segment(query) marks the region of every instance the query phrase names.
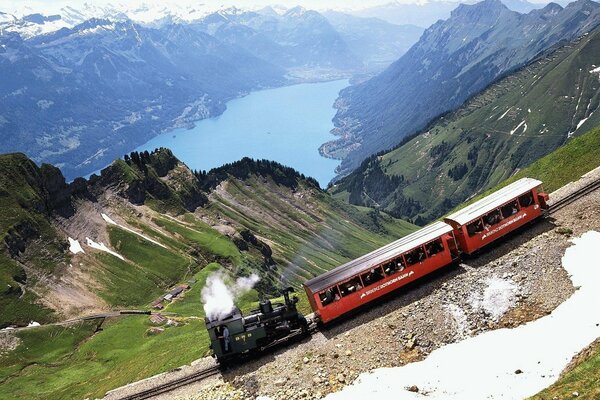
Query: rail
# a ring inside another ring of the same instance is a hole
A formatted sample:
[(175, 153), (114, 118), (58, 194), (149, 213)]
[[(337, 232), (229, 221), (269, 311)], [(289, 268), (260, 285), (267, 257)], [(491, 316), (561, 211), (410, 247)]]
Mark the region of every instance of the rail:
[(161, 394), (166, 393), (189, 384), (202, 380), (219, 373), (219, 366), (217, 365), (204, 369), (166, 383), (132, 394), (117, 398), (120, 400), (139, 400), (148, 399)]
[(548, 215), (550, 215), (583, 197), (592, 192), (600, 188), (600, 179), (595, 180), (589, 183), (589, 184), (566, 196), (552, 204), (547, 212)]

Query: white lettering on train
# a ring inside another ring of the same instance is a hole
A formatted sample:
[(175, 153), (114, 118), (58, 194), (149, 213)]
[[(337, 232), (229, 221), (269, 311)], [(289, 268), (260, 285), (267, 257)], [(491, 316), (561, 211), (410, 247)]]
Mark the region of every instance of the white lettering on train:
[(414, 271), (410, 270), (412, 271), (407, 272), (388, 281), (374, 288), (368, 290), (361, 294), (360, 298), (362, 299), (367, 296), (372, 294), (385, 288), (397, 282), (413, 275)]
[(492, 235), (522, 219), (526, 217), (528, 213), (523, 213), (525, 214), (520, 215), (513, 219), (499, 226), (492, 230), (485, 233), (481, 238), (482, 240)]

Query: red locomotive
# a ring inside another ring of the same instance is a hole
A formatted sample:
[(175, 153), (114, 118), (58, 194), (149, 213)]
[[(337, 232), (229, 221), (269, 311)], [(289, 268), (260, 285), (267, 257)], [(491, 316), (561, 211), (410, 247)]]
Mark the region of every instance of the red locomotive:
[(303, 285), (313, 310), (322, 323), (326, 323), (379, 297), (449, 264), (458, 259), (461, 253), (471, 254), (521, 226), (541, 216), (543, 209), (547, 209), (548, 195), (539, 191), (543, 182), (530, 178), (523, 178), (445, 218), (443, 222), (436, 222), (370, 253), (340, 266), (308, 281)]

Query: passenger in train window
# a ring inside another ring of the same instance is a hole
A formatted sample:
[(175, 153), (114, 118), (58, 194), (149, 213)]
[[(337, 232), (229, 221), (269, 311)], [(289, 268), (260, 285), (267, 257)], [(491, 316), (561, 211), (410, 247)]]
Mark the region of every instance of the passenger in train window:
[(518, 207), (517, 202), (516, 200), (507, 204), (501, 208), (502, 215), (505, 219), (506, 218), (517, 213), (518, 211)]
[(403, 271), (405, 269), (405, 265), (402, 257), (398, 257), (396, 260), (397, 270), (399, 271)]
[(486, 229), (488, 229), (493, 225), (497, 224), (501, 219), (500, 212), (497, 210), (493, 210), (493, 211), (489, 213), (484, 216), (485, 225)]
[(471, 237), (478, 233), (482, 232), (484, 230), (484, 226), (481, 219), (478, 219), (467, 225), (467, 231), (469, 235)]
[(431, 256), (443, 251), (443, 245), (440, 239), (437, 240), (426, 245), (426, 250), (428, 255)]
[(526, 207), (530, 206), (533, 202), (533, 196), (532, 192), (527, 192), (527, 193), (519, 197), (519, 202), (521, 206), (522, 207)]

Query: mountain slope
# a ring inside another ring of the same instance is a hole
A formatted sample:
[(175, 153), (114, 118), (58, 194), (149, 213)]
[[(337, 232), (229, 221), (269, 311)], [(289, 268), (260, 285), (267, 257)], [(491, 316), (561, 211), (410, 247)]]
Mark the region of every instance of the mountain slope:
[(446, 21), (440, 21), (427, 29), (419, 41), (401, 58), (382, 73), (366, 82), (348, 88), (342, 92), (337, 102), (338, 110), (335, 120), (337, 126), (335, 133), (342, 138), (322, 146), (321, 151), (329, 156), (344, 158), (340, 172), (347, 173), (369, 155), (396, 145), (405, 137), (421, 129), (433, 118), (459, 106), (467, 99), (501, 76), (530, 61), (537, 55), (560, 41), (572, 40), (595, 27), (600, 21), (600, 4), (587, 0), (580, 0), (570, 4), (564, 9), (552, 3), (540, 10), (535, 10), (527, 14), (520, 14), (509, 10), (498, 0), (486, 0), (471, 6), (462, 5), (452, 12), (451, 18)]
[(113, 163), (98, 176), (94, 175), (87, 181), (79, 178), (67, 186), (59, 170), (48, 165), (38, 167), (21, 154), (0, 155), (0, 183), (3, 218), (0, 222), (0, 237), (4, 245), (0, 250), (0, 279), (5, 289), (0, 295), (0, 327), (13, 324), (22, 325), (32, 320), (43, 322), (118, 307), (145, 307), (174, 285), (195, 276), (209, 263), (216, 262), (233, 274), (245, 276), (256, 272), (261, 278), (258, 288), (264, 293), (276, 293), (276, 288), (284, 284), (299, 287), (304, 280), (412, 231), (413, 226), (385, 215), (342, 204), (319, 189), (315, 181), (277, 163), (246, 159), (206, 173), (194, 173), (176, 159), (169, 150), (160, 149), (151, 153), (134, 153)]
[(355, 204), (377, 205), (397, 216), (419, 217), (419, 222), (432, 220), (473, 195), (504, 180), (516, 172), (569, 141), (571, 137), (600, 124), (600, 76), (597, 56), (600, 52), (600, 28), (578, 40), (557, 49), (492, 85), (456, 111), (437, 120), (428, 127), (425, 132), (410, 139), (392, 151), (368, 159), (356, 171), (332, 188), (333, 193)]
[(280, 15), (268, 8), (257, 11), (244, 11), (237, 9), (222, 10), (207, 16), (201, 20), (192, 24), (195, 29), (213, 35), (224, 42), (241, 47), (258, 57), (267, 60), (287, 70), (291, 75), (300, 77), (307, 72), (320, 69), (339, 75), (347, 74), (362, 67), (360, 59), (350, 49), (339, 33), (324, 16), (317, 12), (299, 7), (295, 7)]
[(221, 113), (224, 109), (224, 102), (251, 90), (284, 84), (284, 70), (255, 57), (240, 48), (225, 44), (211, 36), (182, 25), (168, 25), (160, 29), (144, 28), (129, 21), (117, 22), (91, 19), (75, 27), (25, 40), (13, 32), (0, 37), (0, 71), (4, 78), (0, 84), (0, 99), (2, 106), (0, 113), (0, 152), (25, 151), (37, 161), (57, 164), (69, 179), (89, 173), (108, 164), (112, 160), (166, 129), (189, 125), (192, 121)]
[(335, 11), (326, 11), (324, 15), (348, 45), (352, 53), (360, 57), (367, 71), (379, 71), (386, 67), (405, 53), (417, 41), (425, 29), (414, 25), (395, 25), (377, 18), (362, 18)]

